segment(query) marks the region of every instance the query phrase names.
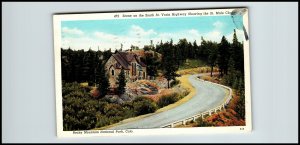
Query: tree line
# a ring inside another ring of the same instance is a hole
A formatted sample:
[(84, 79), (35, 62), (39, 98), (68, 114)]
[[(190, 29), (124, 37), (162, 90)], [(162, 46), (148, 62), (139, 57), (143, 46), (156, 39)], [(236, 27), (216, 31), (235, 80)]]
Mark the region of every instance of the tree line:
[[(214, 67), (218, 67), (221, 78), (226, 75), (225, 79), (228, 78), (232, 79), (227, 75), (234, 75), (235, 79), (243, 79), (244, 69), (244, 60), (243, 43), (239, 42), (236, 35), (236, 31), (234, 29), (232, 44), (227, 40), (225, 36), (223, 36), (220, 43), (210, 41), (205, 39), (201, 36), (201, 42), (199, 46), (195, 40), (193, 43), (189, 42), (185, 39), (180, 39), (177, 44), (174, 44), (172, 39), (164, 43), (162, 41), (154, 47), (148, 47), (147, 49), (161, 54), (162, 56), (161, 62), (157, 62), (157, 57), (154, 55), (146, 57), (147, 71), (151, 71), (150, 75), (157, 76), (158, 72), (153, 70), (161, 69), (165, 78), (169, 81), (175, 79), (177, 75), (176, 72), (179, 68), (179, 66), (184, 64), (187, 59), (198, 59), (206, 64), (211, 67), (211, 76)], [(226, 80), (229, 81), (229, 85), (231, 86), (234, 80)]]
[(66, 49), (61, 49), (61, 62), (62, 76), (62, 80), (66, 82), (87, 82), (92, 85), (96, 82), (98, 82), (101, 71), (104, 67), (104, 64), (109, 58), (112, 54), (111, 50), (103, 51), (97, 50), (99, 51), (95, 51), (91, 49), (87, 50), (89, 51), (79, 50), (73, 50), (70, 48)]
[[(192, 42), (188, 42), (187, 39), (180, 39), (177, 44), (174, 44), (172, 39), (169, 41), (163, 43), (162, 41), (156, 45), (144, 46), (143, 50), (151, 50), (155, 53), (146, 53), (141, 59), (147, 66), (147, 74), (155, 78), (158, 74), (158, 70), (162, 71), (164, 76), (169, 82), (177, 77), (176, 71), (179, 69), (179, 66), (184, 64), (187, 59), (198, 59), (205, 63), (211, 67), (211, 75), (214, 67), (218, 67), (221, 77), (226, 76), (229, 85), (233, 85), (235, 80), (243, 79), (244, 68), (243, 45), (242, 43), (238, 41), (235, 30), (234, 29), (232, 44), (223, 36), (220, 43), (209, 41), (201, 37), (201, 42), (199, 46), (196, 41)], [(106, 92), (109, 85), (105, 80), (107, 80), (107, 75), (104, 69), (104, 64), (112, 54), (111, 50), (101, 51), (100, 50), (96, 51), (89, 49), (88, 51), (80, 50), (74, 50), (70, 49), (61, 49), (62, 73), (62, 80), (66, 82), (89, 82), (90, 85), (100, 84), (102, 91)], [(119, 80), (120, 84), (124, 87), (124, 82), (123, 76), (120, 76), (123, 80)], [(119, 88), (120, 92), (124, 92), (125, 89)], [(160, 59), (157, 54), (162, 54)], [(229, 74), (235, 75), (232, 78)], [(133, 46), (136, 49), (140, 49)]]
[[(100, 97), (104, 97), (109, 91), (109, 87), (110, 85), (108, 77), (108, 73), (105, 69), (105, 64), (112, 54), (111, 50), (101, 51), (100, 50), (96, 51), (89, 49), (88, 51), (80, 50), (73, 50), (70, 48), (66, 50), (61, 48), (61, 58), (62, 80), (64, 83), (79, 82), (88, 82), (88, 86), (97, 86), (98, 84), (98, 89), (100, 93)], [(120, 95), (125, 93), (126, 80), (123, 68), (117, 79), (118, 86), (116, 92)]]

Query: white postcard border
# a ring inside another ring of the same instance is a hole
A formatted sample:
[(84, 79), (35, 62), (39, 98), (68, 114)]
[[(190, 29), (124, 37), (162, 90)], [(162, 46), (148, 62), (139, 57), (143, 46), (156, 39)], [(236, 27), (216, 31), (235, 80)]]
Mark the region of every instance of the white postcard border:
[[(219, 133), (223, 134), (228, 133), (242, 133), (251, 132), (252, 128), (251, 102), (250, 79), (250, 63), (249, 40), (244, 42), (244, 56), (245, 78), (245, 92), (246, 126), (237, 126), (215, 127), (204, 127), (182, 128), (170, 128), (148, 129), (132, 129), (116, 130), (112, 130), (112, 132), (106, 132), (109, 130), (98, 130), (68, 131), (63, 131), (62, 91), (61, 70), (61, 53), (60, 49), (61, 39), (61, 21), (82, 20), (116, 19), (116, 15), (119, 15), (119, 19), (134, 19), (139, 18), (143, 19), (152, 18), (159, 18), (182, 17), (195, 17), (194, 16), (165, 16), (143, 17), (139, 17), (140, 14), (146, 15), (146, 14), (150, 15), (158, 13), (201, 13), (207, 12), (208, 14), (213, 13), (219, 12), (223, 12), (223, 14), (213, 15), (201, 15), (204, 16), (213, 16), (230, 15), (232, 11), (237, 8), (227, 8), (225, 9), (210, 9), (188, 10), (180, 10), (158, 11), (148, 11), (126, 12), (93, 13), (83, 14), (61, 14), (53, 15), (54, 44), (55, 72), (55, 79), (56, 101), (56, 111), (57, 137), (77, 137), (100, 136), (107, 136), (148, 135), (160, 135), (183, 134), (212, 134)], [(247, 32), (249, 35), (248, 9), (247, 10), (243, 18), (244, 25)], [(137, 17), (120, 17), (124, 14), (133, 16), (137, 15)]]

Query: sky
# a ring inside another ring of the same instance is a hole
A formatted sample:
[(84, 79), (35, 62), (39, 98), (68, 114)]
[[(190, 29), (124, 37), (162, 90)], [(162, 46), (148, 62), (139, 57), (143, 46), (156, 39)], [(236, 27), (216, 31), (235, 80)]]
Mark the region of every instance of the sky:
[[(185, 38), (192, 43), (196, 40), (197, 44), (200, 45), (202, 36), (206, 40), (220, 42), (223, 35), (226, 37), (229, 42), (232, 42), (233, 34), (233, 30), (237, 28), (230, 16), (209, 16), (203, 17), (197, 16), (199, 17), (182, 17), (160, 18), (137, 19), (91, 20), (69, 21), (62, 21), (61, 26), (62, 42), (61, 47), (64, 49), (70, 48), (75, 50), (79, 50), (83, 49), (86, 50), (90, 49), (95, 50), (107, 50), (110, 48), (113, 50), (121, 48), (121, 43), (123, 46), (123, 50), (130, 49), (131, 45), (137, 46), (141, 48), (145, 45), (149, 45), (152, 39), (154, 45), (158, 43), (162, 40), (164, 42), (173, 40), (173, 43), (177, 43), (181, 39)], [(244, 39), (244, 34), (242, 30), (237, 29), (236, 31), (238, 39), (241, 43)]]

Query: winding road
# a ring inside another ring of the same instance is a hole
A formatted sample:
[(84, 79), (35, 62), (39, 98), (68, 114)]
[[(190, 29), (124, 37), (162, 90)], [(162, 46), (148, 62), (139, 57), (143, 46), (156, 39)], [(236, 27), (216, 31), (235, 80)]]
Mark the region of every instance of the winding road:
[(218, 106), (219, 105), (223, 103), (226, 98), (226, 92), (229, 91), (220, 86), (197, 79), (197, 77), (200, 74), (196, 75), (192, 75), (188, 78), (193, 87), (195, 87), (196, 93), (196, 95), (186, 102), (176, 107), (166, 111), (155, 114), (152, 115), (144, 118), (125, 123), (109, 128), (107, 129), (109, 130), (114, 129), (112, 130), (119, 129), (136, 129), (143, 128), (141, 129), (154, 128), (159, 128), (172, 122), (178, 121), (206, 111)]

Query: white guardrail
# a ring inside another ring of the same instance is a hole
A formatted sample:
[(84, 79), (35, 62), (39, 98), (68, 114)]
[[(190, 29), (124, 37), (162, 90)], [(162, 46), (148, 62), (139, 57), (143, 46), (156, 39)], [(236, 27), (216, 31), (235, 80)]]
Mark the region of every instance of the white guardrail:
[(220, 86), (229, 90), (229, 94), (226, 100), (220, 105), (216, 107), (205, 112), (194, 115), (190, 117), (186, 118), (185, 119), (173, 122), (166, 125), (161, 126), (161, 128), (173, 128), (174, 126), (181, 125), (186, 125), (186, 122), (194, 120), (192, 121), (195, 121), (200, 117), (204, 118), (205, 115), (209, 115), (209, 116), (218, 111), (222, 111), (220, 110), (225, 109), (225, 106), (227, 106), (232, 97), (232, 89), (226, 86), (219, 84), (203, 80), (198, 78), (199, 80), (203, 81), (216, 85)]

